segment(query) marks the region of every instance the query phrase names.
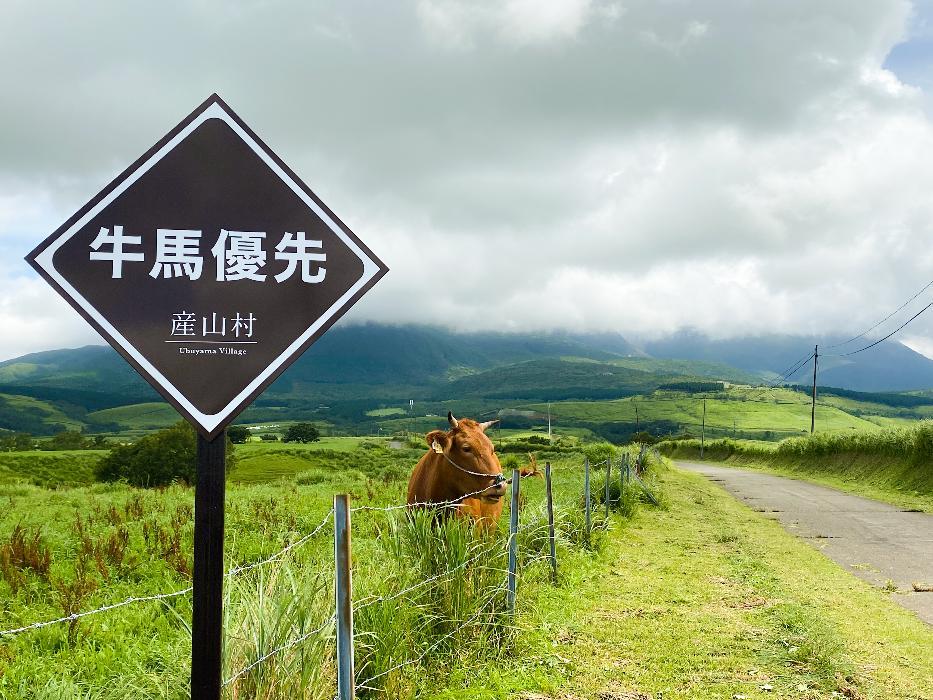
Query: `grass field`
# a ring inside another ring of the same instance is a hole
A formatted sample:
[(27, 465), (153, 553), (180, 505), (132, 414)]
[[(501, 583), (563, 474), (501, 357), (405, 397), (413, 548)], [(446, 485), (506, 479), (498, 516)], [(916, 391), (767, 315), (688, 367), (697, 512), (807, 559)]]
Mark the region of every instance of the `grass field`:
[(326, 474), (341, 472), (347, 474), (359, 475), (363, 466), (371, 470), (377, 462), (379, 469), (387, 469), (405, 460), (413, 467), (423, 451), (390, 451), (386, 449), (386, 440), (354, 437), (332, 437), (308, 444), (286, 443), (266, 443), (252, 442), (236, 446), (237, 464), (228, 477), (234, 483), (261, 483), (294, 476), (311, 469), (317, 469)]
[(385, 417), (397, 415), (406, 415), (407, 413), (404, 409), (398, 408), (381, 408), (365, 412), (367, 416), (376, 417)]
[[(769, 390), (746, 387), (732, 387), (726, 394), (718, 393), (706, 398), (706, 425), (708, 430), (729, 433), (733, 431), (760, 433), (768, 431), (787, 433), (803, 433), (809, 431), (811, 406), (808, 398), (798, 392), (782, 389)], [(649, 395), (611, 401), (588, 402), (570, 401), (553, 403), (551, 409), (559, 421), (567, 420), (601, 422), (615, 421), (635, 423), (637, 407), (639, 421), (644, 422), (664, 421), (682, 426), (695, 434), (702, 423), (704, 396), (698, 395), (690, 396), (674, 392), (659, 392)], [(836, 406), (819, 404), (816, 410), (816, 419), (822, 431), (873, 431), (880, 427), (866, 418), (853, 415)], [(548, 410), (545, 404), (534, 404), (529, 407), (538, 410)]]
[[(368, 604), (357, 616), (357, 679), (375, 675), (405, 659), (421, 659), (371, 682), (379, 691), (361, 691), (360, 698), (531, 698), (685, 698), (782, 697), (807, 699), (845, 697), (878, 700), (933, 697), (933, 632), (877, 591), (847, 574), (812, 549), (695, 476), (655, 466), (651, 480), (665, 508), (643, 507), (631, 522), (614, 515), (608, 533), (597, 532), (588, 546), (582, 539), (580, 452), (541, 458), (554, 462), (560, 581), (549, 585), (542, 526), (543, 483), (524, 480), (522, 568), (517, 619), (511, 624), (484, 607), (501, 605), (501, 543), (471, 544), (452, 531), (439, 550), (432, 528), (408, 531), (405, 518), (366, 510), (354, 514), (354, 583), (356, 600)], [(47, 572), (6, 567), (1, 589), (0, 629), (141, 595), (181, 589), (191, 580), (192, 491), (183, 487), (148, 492), (111, 484), (52, 491), (29, 485), (0, 486), (0, 497), (9, 504), (0, 517), (3, 544), (18, 525), (50, 549)], [(188, 669), (190, 596), (179, 596), (9, 638), (0, 642), (0, 697), (34, 699), (185, 698)], [(333, 492), (352, 492), (355, 505), (381, 506), (401, 503), (408, 472), (421, 450), (388, 450), (365, 439), (352, 446), (249, 445), (238, 448), (255, 483), (227, 486), (226, 551), (228, 566), (256, 561), (325, 523)], [(330, 614), (332, 542), (326, 530), (286, 559), (231, 580), (225, 601), (227, 638), (225, 677), (304, 630), (313, 630)], [(228, 688), (229, 699), (330, 698), (333, 694), (333, 642), (327, 631), (243, 676)], [(459, 580), (454, 574), (474, 546), (491, 547), (485, 564)], [(439, 565), (444, 576), (431, 587), (420, 584)], [(424, 558), (433, 551), (445, 553), (439, 561)], [(417, 592), (395, 597), (414, 585)]]
[(0, 394), (0, 398), (4, 402), (6, 409), (22, 414), (30, 415), (49, 428), (54, 426), (70, 430), (81, 430), (84, 425), (81, 421), (69, 416), (56, 406), (49, 402), (25, 396), (6, 394)]
[(94, 482), (94, 466), (108, 452), (104, 450), (67, 450), (65, 451), (38, 451), (0, 452), (0, 484), (25, 483), (53, 487), (86, 485)]
[(93, 422), (100, 423), (115, 423), (130, 431), (144, 431), (155, 430), (170, 426), (179, 420), (179, 413), (168, 404), (160, 402), (152, 402), (118, 407), (94, 412), (88, 414), (88, 419)]

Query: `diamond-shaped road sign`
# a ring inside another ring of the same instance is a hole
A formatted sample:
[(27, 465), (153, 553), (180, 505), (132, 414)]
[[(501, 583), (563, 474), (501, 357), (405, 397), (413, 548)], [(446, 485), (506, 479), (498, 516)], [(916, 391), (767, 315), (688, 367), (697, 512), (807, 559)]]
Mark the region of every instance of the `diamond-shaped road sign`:
[(386, 267), (252, 131), (219, 97), (213, 95), (26, 257), (36, 270), (172, 404), (211, 440), (388, 271)]

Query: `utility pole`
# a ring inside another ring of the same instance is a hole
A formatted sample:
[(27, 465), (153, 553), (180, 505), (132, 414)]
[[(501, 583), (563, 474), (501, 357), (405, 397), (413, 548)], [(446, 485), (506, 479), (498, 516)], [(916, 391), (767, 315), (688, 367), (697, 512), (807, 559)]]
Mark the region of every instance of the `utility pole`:
[(706, 408), (706, 398), (703, 401), (703, 412), (701, 434), (701, 447), (700, 454), (701, 460), (704, 456), (705, 440), (705, 430)]
[(813, 377), (812, 394), (811, 417), (811, 434), (814, 434), (815, 422), (815, 406), (817, 391), (817, 374), (818, 352), (818, 345), (815, 345), (813, 359)]

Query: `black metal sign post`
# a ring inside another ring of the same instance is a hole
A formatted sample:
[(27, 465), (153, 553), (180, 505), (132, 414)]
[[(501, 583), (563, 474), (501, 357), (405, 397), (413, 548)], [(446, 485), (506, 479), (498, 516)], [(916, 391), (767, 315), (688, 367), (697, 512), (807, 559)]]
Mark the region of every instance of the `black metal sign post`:
[(197, 440), (198, 475), (195, 490), (195, 515), (193, 581), (192, 641), (191, 698), (219, 698), (221, 693), (222, 653), (222, 609), (224, 572), (223, 557), (226, 431), (222, 431), (211, 441), (199, 434)]
[(26, 260), (199, 432), (193, 579), (192, 699), (219, 700), (221, 685), (225, 427), (355, 303), (389, 270), (374, 254), (219, 97), (214, 94), (28, 255)]

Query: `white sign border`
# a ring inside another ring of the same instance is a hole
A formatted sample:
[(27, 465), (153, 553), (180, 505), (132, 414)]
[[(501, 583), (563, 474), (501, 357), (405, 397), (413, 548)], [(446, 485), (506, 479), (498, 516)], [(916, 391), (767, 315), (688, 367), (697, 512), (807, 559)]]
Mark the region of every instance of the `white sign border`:
[[(94, 205), (35, 257), (35, 261), (80, 307), (92, 319), (165, 390), (174, 398), (205, 431), (212, 433), (323, 326), (342, 310), (344, 306), (380, 272), (380, 266), (366, 254), (322, 208), (218, 102), (213, 102)], [(216, 414), (203, 413), (129, 342), (125, 337), (56, 270), (53, 264), (54, 254), (95, 216), (153, 167), (208, 119), (219, 119), (225, 122), (260, 158), (357, 256), (363, 264), (363, 274), (347, 291), (232, 400)]]

